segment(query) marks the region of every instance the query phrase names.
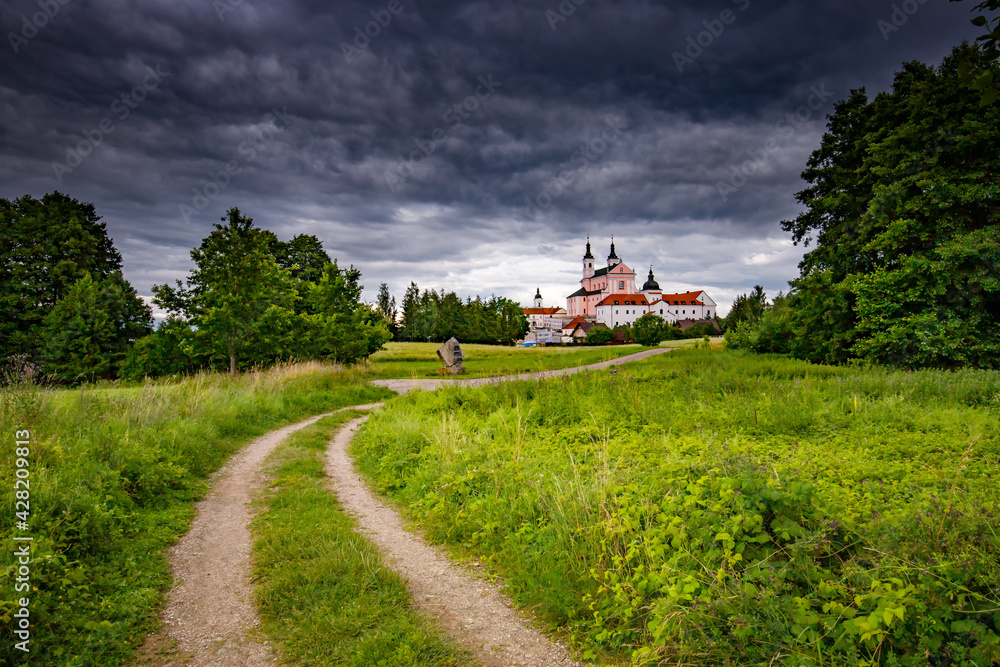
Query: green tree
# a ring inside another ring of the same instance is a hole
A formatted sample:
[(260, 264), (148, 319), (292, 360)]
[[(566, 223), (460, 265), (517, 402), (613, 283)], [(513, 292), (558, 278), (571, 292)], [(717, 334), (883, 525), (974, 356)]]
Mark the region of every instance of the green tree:
[[(976, 5), (972, 8), (972, 12), (979, 12), (976, 17), (971, 20), (973, 24), (986, 29), (985, 33), (975, 40), (982, 44), (983, 53), (990, 59), (996, 61), (1000, 55), (1000, 16), (995, 15), (991, 16), (985, 12), (997, 12), (1000, 8), (1000, 0), (987, 0)], [(958, 76), (962, 84), (981, 93), (980, 106), (986, 106), (995, 102), (1000, 98), (1000, 81), (995, 79), (993, 70), (977, 68), (968, 63), (964, 63), (959, 69)], [(949, 0), (953, 2), (960, 2), (965, 0)]]
[(42, 330), (46, 342), (41, 351), (42, 367), (45, 374), (58, 381), (72, 382), (116, 377), (131, 345), (151, 332), (152, 313), (118, 272), (99, 282), (95, 282), (88, 272), (70, 288), (66, 296), (58, 301), (43, 321)]
[(802, 177), (812, 185), (796, 196), (807, 209), (794, 220), (782, 223), (795, 242), (816, 243), (802, 261), (790, 302), (791, 352), (814, 361), (841, 362), (857, 357), (871, 362), (909, 367), (996, 366), (1000, 351), (1000, 293), (997, 281), (1000, 240), (997, 201), (1000, 190), (994, 176), (1000, 167), (1000, 111), (996, 105), (980, 109), (977, 95), (960, 84), (955, 73), (964, 65), (996, 71), (997, 67), (978, 49), (965, 45), (956, 48), (937, 69), (915, 62), (907, 63), (895, 78), (892, 91), (868, 101), (863, 91), (854, 91), (848, 100), (837, 105), (820, 148), (813, 155)]
[(196, 325), (200, 345), (211, 359), (226, 359), (231, 374), (239, 367), (290, 355), (294, 346), (294, 307), (298, 296), (289, 272), (278, 265), (270, 250), (270, 234), (254, 226), (252, 219), (243, 216), (238, 208), (231, 208), (215, 228), (190, 255), (196, 266), (188, 278), (186, 288), (178, 281), (176, 288), (165, 285), (154, 286), (155, 303)]
[(671, 326), (664, 319), (657, 315), (650, 313), (639, 318), (632, 327), (632, 332), (635, 342), (641, 345), (648, 346), (655, 346), (664, 340), (669, 338), (668, 328)]
[(138, 340), (122, 363), (121, 374), (128, 379), (184, 374), (202, 365), (203, 361), (196, 349), (195, 332), (188, 322), (175, 315), (163, 321), (153, 333)]
[(395, 298), (390, 293), (386, 282), (380, 284), (378, 295), (376, 301), (376, 309), (381, 317), (385, 320), (390, 331), (395, 338), (398, 329), (397, 320), (398, 315)]
[(420, 292), (416, 283), (411, 282), (404, 294), (402, 305), (401, 337), (405, 340), (420, 340), (416, 332), (418, 313), (420, 309)]
[(492, 333), (493, 341), (508, 345), (524, 338), (530, 328), (527, 319), (520, 304), (510, 299), (503, 297), (491, 298), (490, 309), (495, 314), (496, 328)]
[[(68, 294), (72, 286), (87, 274), (97, 283), (121, 271), (122, 260), (93, 206), (76, 200), (58, 192), (44, 195), (40, 200), (27, 195), (15, 200), (0, 199), (0, 326), (0, 357), (17, 354), (38, 355), (43, 344), (43, 320), (55, 305)], [(142, 318), (141, 307), (129, 315), (135, 318)]]
[(763, 314), (767, 307), (766, 296), (762, 285), (755, 285), (751, 293), (738, 296), (734, 301), (729, 314), (726, 318), (726, 327), (735, 326), (742, 322), (757, 322)]
[(388, 324), (377, 311), (360, 302), (360, 298), (363, 288), (360, 282), (361, 273), (354, 266), (342, 271), (335, 261), (324, 268), (319, 281), (309, 289), (305, 297), (310, 314), (306, 317), (299, 335), (308, 341), (307, 351), (309, 356), (349, 364), (365, 358), (382, 348), (392, 337)]
[(316, 282), (321, 278), (323, 271), (332, 261), (323, 248), (321, 241), (314, 235), (299, 234), (295, 236), (288, 242), (282, 242), (269, 232), (265, 232), (269, 235), (268, 242), (271, 253), (279, 266), (288, 270), (293, 279), (309, 282)]
[(586, 335), (585, 344), (593, 346), (605, 345), (615, 340), (615, 331), (603, 325), (598, 325), (591, 328)]

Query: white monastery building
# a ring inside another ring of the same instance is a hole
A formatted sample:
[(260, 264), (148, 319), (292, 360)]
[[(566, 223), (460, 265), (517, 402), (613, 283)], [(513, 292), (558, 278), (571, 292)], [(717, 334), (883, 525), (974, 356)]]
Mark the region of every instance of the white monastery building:
[[(533, 308), (524, 309), (531, 328), (529, 340), (559, 341), (556, 331), (559, 325), (575, 330), (581, 322), (599, 323), (611, 328), (621, 325), (632, 325), (643, 315), (654, 314), (671, 323), (683, 326), (699, 321), (712, 320), (717, 316), (717, 305), (703, 289), (681, 293), (664, 293), (655, 280), (651, 266), (647, 279), (640, 289), (636, 284), (636, 273), (617, 256), (613, 238), (605, 268), (595, 268), (595, 260), (588, 237), (583, 263), (583, 272), (580, 289), (568, 296), (566, 308), (543, 308), (540, 292), (536, 292)], [(564, 343), (570, 341), (575, 336), (562, 330)]]

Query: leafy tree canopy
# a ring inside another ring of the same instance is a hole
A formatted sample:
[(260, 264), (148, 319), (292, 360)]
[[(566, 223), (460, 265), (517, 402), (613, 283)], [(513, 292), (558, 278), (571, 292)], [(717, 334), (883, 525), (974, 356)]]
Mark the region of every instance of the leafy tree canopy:
[[(99, 282), (122, 270), (122, 260), (92, 204), (82, 203), (60, 192), (54, 192), (37, 199), (27, 195), (15, 200), (0, 199), (0, 338), (0, 356), (19, 354), (37, 355), (42, 345), (42, 323), (47, 313), (70, 291), (71, 287), (86, 275)], [(131, 317), (141, 317), (141, 312), (137, 310)]]
[(861, 89), (836, 105), (820, 147), (813, 153), (802, 176), (811, 185), (796, 196), (807, 210), (782, 225), (797, 244), (814, 245), (800, 264), (801, 276), (792, 282), (790, 351), (804, 358), (824, 362), (842, 362), (853, 358), (908, 367), (996, 366), (1000, 351), (1000, 310), (998, 184), (995, 175), (1000, 172), (1000, 107), (980, 108), (977, 94), (961, 85), (955, 73), (964, 66), (996, 72), (997, 66), (980, 50), (964, 44), (954, 50), (937, 69), (912, 61), (897, 73), (892, 90), (870, 101)]
[(64, 298), (59, 300), (44, 319), (42, 328), (45, 342), (41, 352), (43, 373), (58, 381), (73, 382), (83, 380), (110, 379), (115, 377), (132, 344), (152, 331), (152, 318), (150, 310), (118, 272), (99, 282), (94, 281), (89, 273), (75, 283)]
[(284, 244), (272, 233), (255, 226), (238, 208), (233, 208), (191, 254), (196, 266), (184, 284), (154, 286), (155, 302), (172, 314), (177, 321), (139, 349), (128, 365), (132, 374), (148, 373), (161, 360), (165, 373), (183, 363), (228, 367), (230, 371), (284, 359), (326, 359), (350, 364), (378, 350), (391, 336), (385, 324), (361, 303), (360, 271), (353, 267), (342, 269), (330, 259), (315, 236), (301, 235)]

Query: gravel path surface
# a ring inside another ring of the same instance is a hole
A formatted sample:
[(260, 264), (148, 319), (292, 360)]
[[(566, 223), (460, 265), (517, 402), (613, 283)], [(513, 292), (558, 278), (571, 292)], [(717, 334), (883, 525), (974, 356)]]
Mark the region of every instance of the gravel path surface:
[[(168, 667), (190, 666), (253, 667), (279, 664), (269, 644), (251, 636), (260, 622), (252, 599), (250, 511), (249, 504), (254, 490), (262, 485), (261, 465), (267, 456), (288, 436), (328, 415), (320, 415), (272, 432), (250, 443), (210, 478), (211, 491), (197, 506), (191, 528), (170, 551), (171, 567), (176, 583), (161, 615), (164, 624), (160, 631), (148, 637), (135, 664)], [(508, 600), (496, 588), (453, 565), (441, 551), (427, 545), (417, 536), (405, 530), (398, 514), (372, 494), (355, 471), (345, 448), (364, 419), (354, 420), (340, 430), (328, 451), (327, 471), (342, 507), (356, 515), (362, 528), (387, 556), (389, 565), (407, 579), (416, 605), (438, 617), (447, 631), (470, 649), (480, 662), (491, 667), (557, 667), (577, 665), (563, 648), (533, 628), (513, 610)], [(586, 366), (498, 377), (457, 380), (431, 379), (378, 380), (372, 383), (400, 393), (417, 388), (431, 390), (450, 384), (473, 387), (496, 382), (550, 378), (627, 363), (671, 351), (658, 348)], [(379, 407), (381, 403), (343, 408), (364, 410)]]
[(349, 443), (366, 417), (345, 424), (333, 440), (327, 454), (326, 468), (331, 488), (342, 507), (356, 517), (361, 530), (375, 543), (387, 558), (387, 565), (406, 579), (416, 606), (434, 615), (443, 625), (447, 633), (469, 649), (480, 663), (494, 667), (558, 667), (578, 665), (565, 649), (535, 629), (515, 612), (507, 598), (493, 586), (451, 563), (443, 552), (426, 544), (420, 537), (405, 530), (401, 519), (394, 509), (381, 502), (354, 470), (353, 461), (347, 452)]
[[(326, 415), (320, 415), (271, 432), (247, 445), (211, 478), (211, 490), (206, 498), (197, 504), (191, 528), (170, 551), (171, 569), (177, 584), (169, 593), (167, 603), (161, 615), (164, 624), (160, 631), (146, 639), (137, 664), (237, 667), (253, 667), (278, 664), (267, 642), (259, 643), (247, 634), (260, 623), (252, 597), (250, 512), (249, 505), (253, 492), (262, 482), (260, 467), (266, 457), (289, 435), (314, 423)], [(364, 410), (372, 406), (355, 406)]]
[(385, 387), (397, 393), (405, 393), (414, 389), (433, 390), (443, 386), (460, 386), (475, 387), (488, 384), (508, 381), (541, 379), (564, 376), (590, 370), (602, 370), (610, 367), (644, 359), (661, 354), (671, 352), (669, 348), (648, 350), (606, 361), (578, 367), (533, 372), (504, 376), (464, 379), (398, 379), (372, 380), (372, 384)]

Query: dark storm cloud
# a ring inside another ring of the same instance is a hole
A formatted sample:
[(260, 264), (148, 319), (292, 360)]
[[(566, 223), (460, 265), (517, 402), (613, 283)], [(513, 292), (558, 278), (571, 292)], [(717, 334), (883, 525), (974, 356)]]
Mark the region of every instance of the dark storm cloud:
[[(542, 281), (553, 301), (571, 291), (584, 234), (593, 232), (602, 249), (610, 232), (637, 267), (655, 263), (660, 284), (713, 287), (723, 300), (761, 280), (774, 292), (793, 276), (799, 252), (788, 247), (778, 222), (795, 214), (800, 172), (823, 132), (823, 117), (853, 88), (885, 89), (905, 59), (937, 63), (954, 44), (977, 35), (966, 6), (931, 1), (794, 3), (754, 0), (488, 2), (208, 0), (20, 0), (0, 4), (4, 41), (0, 48), (0, 196), (40, 195), (55, 188), (97, 205), (125, 258), (126, 270), (141, 292), (187, 271), (187, 252), (233, 204), (282, 236), (315, 233), (342, 262), (361, 266), (369, 289), (385, 279), (398, 295), (411, 278), (425, 286), (515, 296)], [(621, 129), (611, 141), (602, 135), (616, 117)]]

